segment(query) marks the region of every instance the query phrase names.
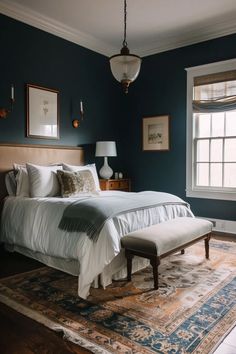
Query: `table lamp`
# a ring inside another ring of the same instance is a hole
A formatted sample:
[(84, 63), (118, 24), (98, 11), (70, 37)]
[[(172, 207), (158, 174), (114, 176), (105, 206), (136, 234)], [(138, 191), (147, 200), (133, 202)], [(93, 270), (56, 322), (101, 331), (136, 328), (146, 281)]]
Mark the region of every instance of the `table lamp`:
[(104, 164), (100, 170), (99, 173), (102, 179), (109, 179), (113, 175), (113, 171), (108, 164), (108, 157), (112, 157), (117, 156), (116, 147), (116, 143), (113, 141), (100, 141), (96, 142), (96, 149), (95, 156), (98, 157), (104, 157)]

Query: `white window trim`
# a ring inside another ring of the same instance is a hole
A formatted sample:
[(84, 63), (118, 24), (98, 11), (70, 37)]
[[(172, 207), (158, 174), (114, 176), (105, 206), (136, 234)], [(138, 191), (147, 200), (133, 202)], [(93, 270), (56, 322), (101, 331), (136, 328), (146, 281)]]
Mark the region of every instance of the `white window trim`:
[(194, 77), (232, 70), (236, 70), (236, 59), (231, 59), (233, 60), (228, 60), (204, 65), (187, 68), (184, 69), (187, 71), (187, 107), (186, 148), (186, 196), (191, 197), (211, 199), (229, 200), (236, 201), (236, 191), (225, 191), (227, 190), (220, 191), (216, 189), (209, 191), (207, 187), (194, 187), (194, 160), (193, 155), (194, 151), (193, 146), (193, 116), (192, 105), (193, 95)]

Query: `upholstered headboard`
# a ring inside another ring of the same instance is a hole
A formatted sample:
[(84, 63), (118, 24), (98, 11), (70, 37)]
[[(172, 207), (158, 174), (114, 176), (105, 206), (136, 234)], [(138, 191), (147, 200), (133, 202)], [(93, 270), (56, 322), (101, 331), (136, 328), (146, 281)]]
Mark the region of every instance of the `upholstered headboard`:
[(0, 201), (7, 195), (5, 184), (5, 173), (13, 169), (13, 163), (24, 164), (28, 162), (41, 165), (47, 165), (53, 163), (59, 163), (63, 162), (74, 165), (84, 165), (84, 153), (83, 148), (79, 147), (54, 146), (36, 145), (9, 144), (0, 143)]

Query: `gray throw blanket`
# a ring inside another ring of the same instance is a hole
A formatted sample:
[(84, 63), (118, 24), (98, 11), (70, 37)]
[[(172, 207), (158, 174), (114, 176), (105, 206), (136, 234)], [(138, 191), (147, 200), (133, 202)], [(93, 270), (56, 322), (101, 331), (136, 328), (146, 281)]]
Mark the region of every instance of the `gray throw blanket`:
[(59, 224), (59, 228), (70, 232), (76, 231), (79, 232), (85, 232), (89, 238), (95, 242), (98, 238), (99, 234), (105, 223), (109, 219), (124, 213), (155, 207), (157, 206), (170, 204), (175, 205), (184, 205), (188, 207), (188, 204), (178, 197), (171, 194), (158, 192), (141, 192), (139, 193), (125, 193), (121, 195), (103, 196), (95, 197), (79, 200), (77, 200), (70, 205), (66, 207), (61, 220)]

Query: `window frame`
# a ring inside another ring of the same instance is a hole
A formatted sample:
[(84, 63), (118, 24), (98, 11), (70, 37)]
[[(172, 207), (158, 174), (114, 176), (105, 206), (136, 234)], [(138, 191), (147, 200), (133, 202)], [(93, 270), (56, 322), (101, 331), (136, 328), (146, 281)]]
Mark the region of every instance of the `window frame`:
[(195, 151), (194, 146), (195, 142), (195, 138), (192, 103), (193, 97), (194, 77), (213, 74), (232, 70), (236, 70), (236, 59), (229, 60), (203, 65), (188, 68), (184, 69), (187, 71), (187, 103), (186, 126), (186, 196), (190, 197), (211, 199), (228, 200), (236, 201), (236, 188), (228, 188), (200, 186), (195, 186), (195, 164), (196, 158), (194, 155)]

